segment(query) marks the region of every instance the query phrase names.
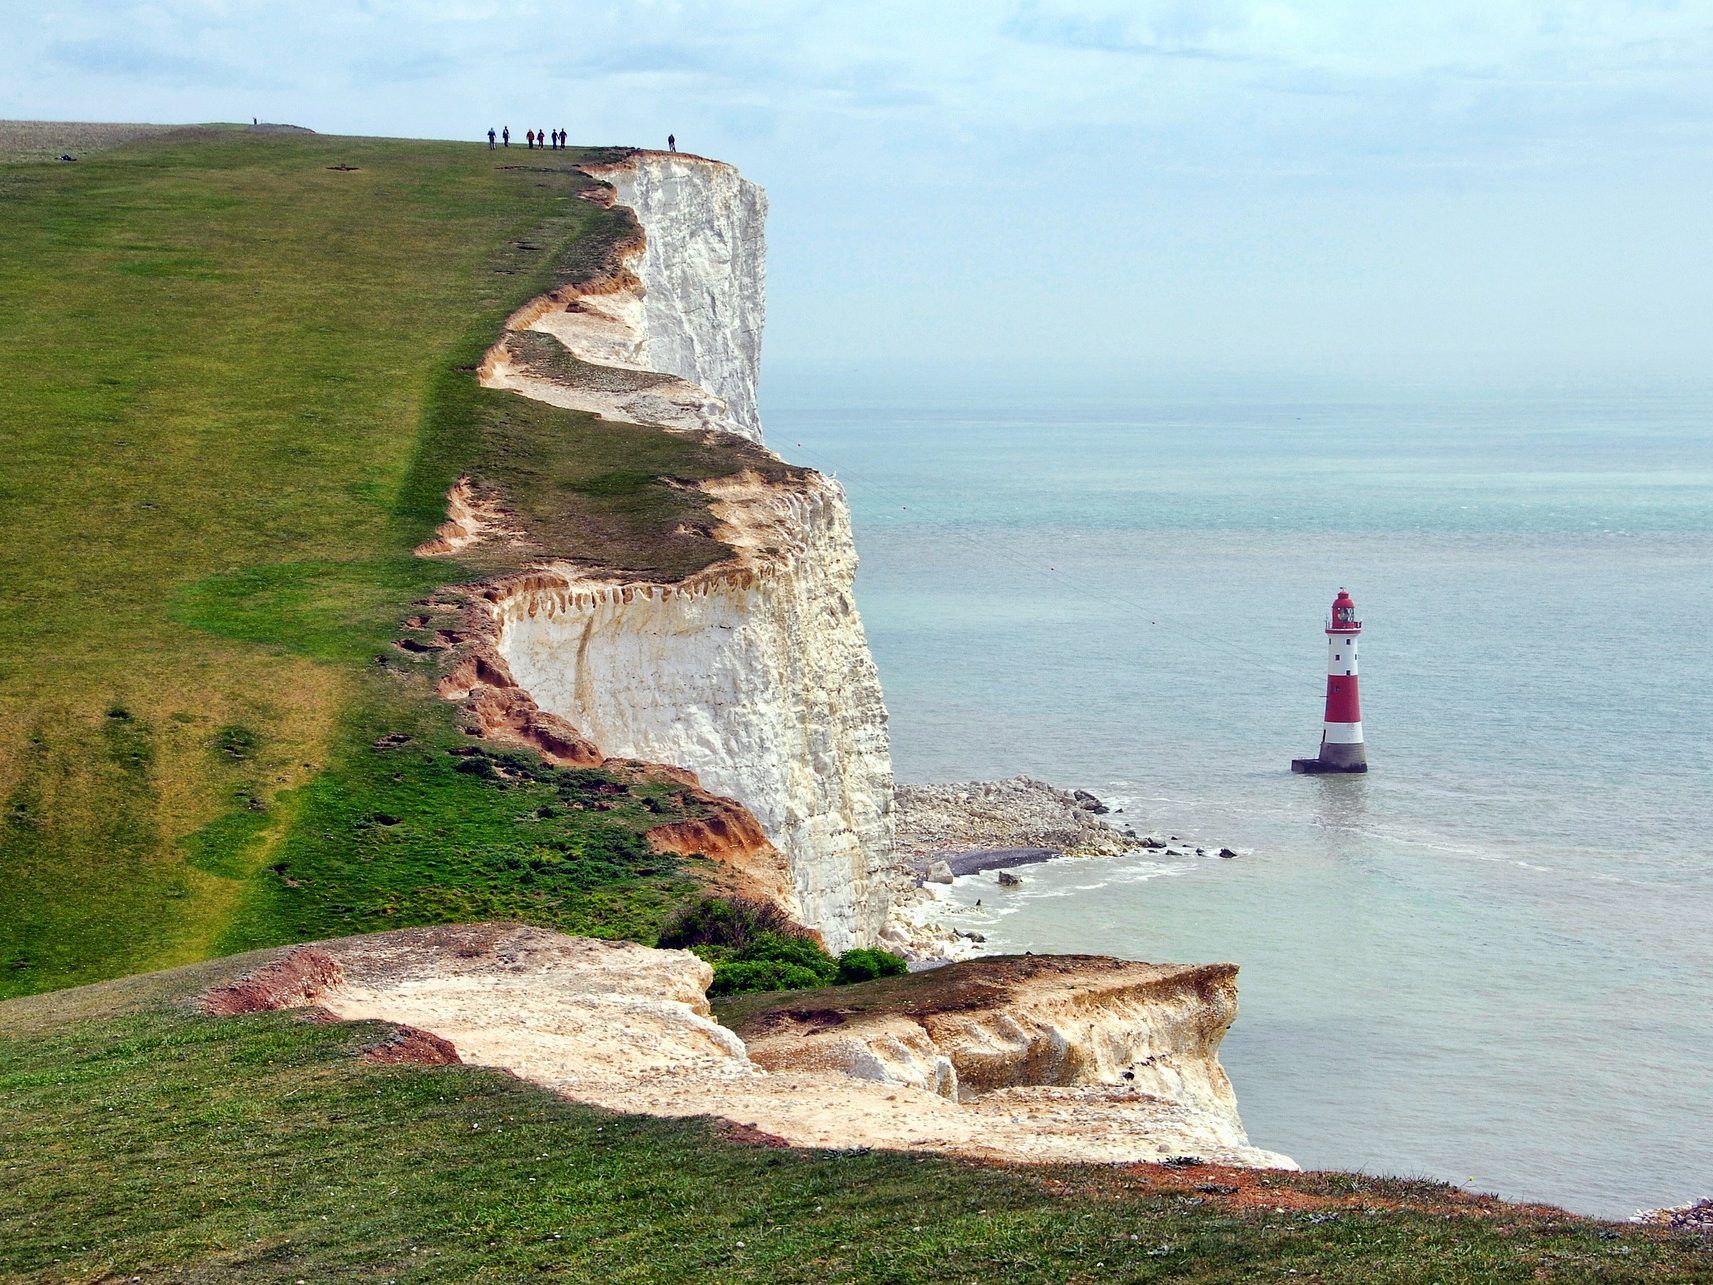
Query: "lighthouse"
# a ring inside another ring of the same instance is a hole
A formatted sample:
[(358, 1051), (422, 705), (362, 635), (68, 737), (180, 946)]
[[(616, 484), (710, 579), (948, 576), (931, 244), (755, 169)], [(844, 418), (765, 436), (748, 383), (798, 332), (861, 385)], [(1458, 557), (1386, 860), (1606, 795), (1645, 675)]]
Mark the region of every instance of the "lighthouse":
[(1292, 760), (1292, 771), (1300, 773), (1364, 773), (1367, 769), (1358, 691), (1357, 644), (1362, 630), (1352, 598), (1342, 587), (1334, 600), (1325, 630), (1328, 643), (1328, 664), (1323, 735), (1317, 758)]

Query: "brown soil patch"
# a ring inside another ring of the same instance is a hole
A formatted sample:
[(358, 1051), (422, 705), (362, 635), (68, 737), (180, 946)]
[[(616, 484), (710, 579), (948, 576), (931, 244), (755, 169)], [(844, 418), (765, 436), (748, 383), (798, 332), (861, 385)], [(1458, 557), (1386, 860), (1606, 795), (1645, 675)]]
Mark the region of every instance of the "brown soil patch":
[(1491, 1194), (1473, 1193), (1442, 1185), (1311, 1171), (1296, 1173), (1213, 1164), (1186, 1157), (1183, 1161), (1164, 1164), (1131, 1163), (1106, 1170), (1091, 1168), (1068, 1177), (1041, 1171), (1038, 1180), (1045, 1190), (1064, 1197), (1121, 1199), (1136, 1194), (1177, 1195), (1226, 1210), (1239, 1211), (1336, 1214), (1343, 1212), (1406, 1212), (1453, 1217), (1480, 1218), (1526, 1216), (1556, 1218), (1575, 1217), (1552, 1205), (1508, 1203)]
[(399, 1025), (388, 1038), (364, 1050), (362, 1056), (364, 1061), (382, 1064), (404, 1064), (430, 1066), (462, 1064), (462, 1060), (452, 1042), (430, 1032), (410, 1025)]
[(754, 1124), (728, 1122), (719, 1129), (722, 1138), (739, 1145), (769, 1148), (786, 1148), (791, 1145), (786, 1139), (761, 1129)]
[(308, 1006), (322, 993), (341, 979), (342, 973), (334, 959), (325, 951), (311, 947), (298, 947), (289, 951), (282, 957), (238, 979), (213, 988), (202, 996), (202, 1008), (208, 1014), (219, 1017)]

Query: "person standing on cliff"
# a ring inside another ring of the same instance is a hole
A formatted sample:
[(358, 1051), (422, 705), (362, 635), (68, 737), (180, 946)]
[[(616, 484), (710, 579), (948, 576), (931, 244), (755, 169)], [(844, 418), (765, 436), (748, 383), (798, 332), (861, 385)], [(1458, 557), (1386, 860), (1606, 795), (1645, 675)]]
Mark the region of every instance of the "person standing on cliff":
[(669, 151), (676, 154), (676, 144), (675, 135), (669, 133), (668, 138)]
[(487, 136), (489, 144), (490, 150), (496, 150), (496, 131), (491, 127), (487, 132)]
[(509, 149), (509, 143), (510, 135), (509, 126), (502, 129), (502, 141), (505, 148)]

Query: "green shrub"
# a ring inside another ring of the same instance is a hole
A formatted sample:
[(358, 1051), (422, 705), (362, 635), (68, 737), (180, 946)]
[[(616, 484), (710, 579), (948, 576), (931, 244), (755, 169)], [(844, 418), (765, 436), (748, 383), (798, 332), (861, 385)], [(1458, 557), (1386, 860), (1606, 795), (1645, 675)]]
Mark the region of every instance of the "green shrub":
[(686, 906), (667, 923), (657, 942), (662, 949), (688, 949), (715, 967), (711, 995), (780, 989), (818, 988), (904, 974), (908, 969), (903, 957), (878, 949), (851, 949), (835, 960), (817, 939), (770, 904), (735, 898), (711, 897)]
[(884, 977), (903, 975), (908, 971), (906, 960), (897, 954), (881, 949), (859, 949), (846, 950), (837, 960), (836, 983), (842, 985), (878, 979)]
[(699, 946), (723, 946), (739, 952), (764, 935), (808, 939), (808, 933), (772, 904), (736, 898), (710, 897), (688, 905), (671, 918), (661, 932), (657, 945), (664, 949), (687, 949)]
[(818, 943), (809, 938), (785, 935), (774, 932), (761, 933), (736, 954), (736, 960), (744, 962), (759, 962), (766, 961), (790, 964), (806, 970), (816, 978), (816, 984), (823, 986), (832, 984), (838, 972), (838, 964)]
[(816, 973), (800, 965), (778, 960), (733, 960), (715, 965), (714, 976), (708, 993), (715, 996), (747, 992), (818, 988), (825, 983)]

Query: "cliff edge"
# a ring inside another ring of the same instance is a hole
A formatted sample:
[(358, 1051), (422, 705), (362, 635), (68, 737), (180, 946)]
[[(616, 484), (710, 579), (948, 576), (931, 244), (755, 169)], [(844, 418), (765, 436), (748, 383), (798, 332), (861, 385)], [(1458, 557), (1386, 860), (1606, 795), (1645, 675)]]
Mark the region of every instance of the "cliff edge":
[(1158, 966), (1098, 957), (1002, 957), (833, 990), (749, 998), (715, 1021), (705, 993), (713, 971), (691, 953), (571, 937), (516, 924), (477, 924), (376, 934), (293, 948), (264, 968), (210, 992), (204, 1006), (221, 1013), (314, 1005), (343, 1019), (401, 1023), (430, 1060), (500, 1067), (582, 1102), (633, 1114), (724, 1118), (753, 1139), (821, 1148), (875, 1147), (945, 1152), (990, 1160), (1132, 1162), (1180, 1158), (1248, 1167), (1296, 1168), (1288, 1158), (1249, 1145), (1216, 1050), (1237, 1008), (1232, 965)]
[[(582, 761), (635, 760), (687, 770), (708, 790), (748, 809), (784, 864), (782, 907), (819, 932), (833, 951), (875, 944), (886, 927), (893, 869), (893, 791), (884, 702), (853, 595), (856, 557), (845, 496), (836, 481), (790, 466), (756, 446), (759, 467), (711, 481), (673, 483), (702, 491), (713, 521), (701, 534), (722, 542), (729, 556), (684, 578), (642, 577), (552, 557), (489, 585), (481, 599), (487, 672), (443, 684), (444, 694), (468, 702), (501, 687), (524, 696), (586, 749)], [(628, 201), (640, 220), (612, 266), (539, 297), (513, 316), (478, 372), (483, 384), (546, 403), (679, 434), (761, 441), (755, 398), (764, 302), (764, 194), (729, 166), (699, 158), (643, 152), (584, 171), (608, 182), (605, 199)], [(449, 498), (449, 521), (424, 553), (454, 552), (506, 533), (503, 496), (486, 505), (463, 484)]]

